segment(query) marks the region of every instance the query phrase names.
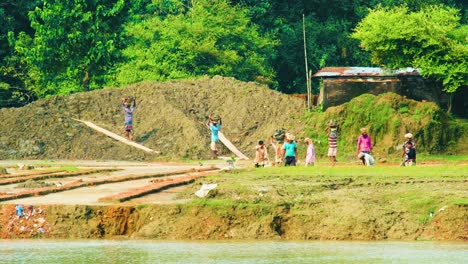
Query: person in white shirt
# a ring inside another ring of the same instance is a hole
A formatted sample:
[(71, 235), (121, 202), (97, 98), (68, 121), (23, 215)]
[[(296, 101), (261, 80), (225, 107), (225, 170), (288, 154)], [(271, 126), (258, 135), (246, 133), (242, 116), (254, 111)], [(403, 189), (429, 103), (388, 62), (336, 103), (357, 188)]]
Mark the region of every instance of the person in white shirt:
[(362, 160), (364, 160), (365, 165), (368, 166), (374, 166), (375, 164), (375, 160), (370, 154), (362, 152), (361, 151), (358, 155), (358, 158)]

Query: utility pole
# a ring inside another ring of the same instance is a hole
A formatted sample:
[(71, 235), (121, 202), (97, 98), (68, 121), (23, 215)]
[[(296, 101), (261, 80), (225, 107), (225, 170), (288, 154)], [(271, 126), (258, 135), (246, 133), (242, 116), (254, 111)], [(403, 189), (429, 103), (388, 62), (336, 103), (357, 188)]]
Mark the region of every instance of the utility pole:
[(304, 47), (305, 65), (306, 79), (307, 97), (307, 109), (310, 110), (311, 108), (311, 87), (309, 75), (307, 60), (306, 38), (305, 25), (305, 16), (303, 13), (303, 35)]

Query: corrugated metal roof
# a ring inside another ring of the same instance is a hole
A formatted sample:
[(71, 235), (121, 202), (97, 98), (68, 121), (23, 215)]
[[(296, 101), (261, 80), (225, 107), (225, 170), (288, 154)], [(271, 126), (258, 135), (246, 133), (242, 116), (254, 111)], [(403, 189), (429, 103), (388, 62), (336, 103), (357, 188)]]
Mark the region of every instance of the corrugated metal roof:
[(379, 76), (403, 76), (401, 75), (420, 76), (418, 70), (410, 67), (402, 69), (396, 70), (389, 70), (376, 67), (325, 67), (313, 75), (313, 77), (363, 77), (370, 76), (374, 77)]

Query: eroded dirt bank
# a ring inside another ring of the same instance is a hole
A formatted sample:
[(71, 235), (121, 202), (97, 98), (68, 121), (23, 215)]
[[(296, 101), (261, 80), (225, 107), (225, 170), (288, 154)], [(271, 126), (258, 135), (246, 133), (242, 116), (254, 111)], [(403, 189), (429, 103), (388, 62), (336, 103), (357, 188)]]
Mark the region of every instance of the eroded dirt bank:
[(437, 213), (430, 221), (423, 223), (410, 217), (407, 211), (387, 211), (376, 209), (363, 215), (343, 214), (341, 218), (329, 217), (341, 213), (332, 208), (317, 207), (309, 210), (307, 214), (298, 213), (287, 205), (275, 206), (260, 205), (256, 206), (228, 206), (224, 205), (214, 206), (196, 206), (188, 204), (167, 204), (160, 205), (120, 206), (48, 205), (36, 207), (42, 209), (29, 218), (17, 219), (14, 205), (1, 205), (0, 210), (0, 232), (3, 238), (65, 238), (69, 239), (86, 238), (112, 238), (124, 236), (130, 238), (164, 239), (214, 240), (237, 239), (336, 240), (421, 240), (468, 241), (468, 232), (466, 224), (468, 208), (463, 205), (452, 205)]

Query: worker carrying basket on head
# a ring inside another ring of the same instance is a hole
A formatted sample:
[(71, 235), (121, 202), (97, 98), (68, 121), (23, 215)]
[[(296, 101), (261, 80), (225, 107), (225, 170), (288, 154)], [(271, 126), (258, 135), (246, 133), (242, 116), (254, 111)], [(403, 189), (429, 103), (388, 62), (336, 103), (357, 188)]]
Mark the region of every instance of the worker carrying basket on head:
[(133, 114), (136, 108), (136, 98), (133, 96), (127, 96), (121, 100), (121, 107), (124, 111), (124, 115), (125, 119), (124, 124), (124, 134), (127, 139), (133, 141), (134, 134), (133, 123)]
[(217, 144), (219, 141), (218, 132), (220, 131), (222, 123), (222, 120), (220, 116), (216, 114), (211, 114), (213, 115), (210, 115), (206, 123), (207, 127), (210, 129), (211, 133), (211, 142), (210, 146), (212, 153), (215, 158), (219, 155), (218, 151)]
[(274, 164), (277, 165), (282, 164), (284, 156), (282, 150), (285, 139), (286, 133), (283, 129), (277, 129), (274, 133), (270, 138), (270, 144), (273, 148), (275, 153), (275, 159)]

